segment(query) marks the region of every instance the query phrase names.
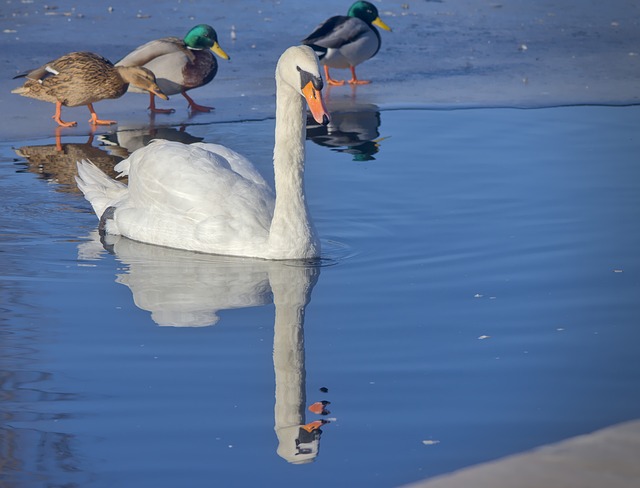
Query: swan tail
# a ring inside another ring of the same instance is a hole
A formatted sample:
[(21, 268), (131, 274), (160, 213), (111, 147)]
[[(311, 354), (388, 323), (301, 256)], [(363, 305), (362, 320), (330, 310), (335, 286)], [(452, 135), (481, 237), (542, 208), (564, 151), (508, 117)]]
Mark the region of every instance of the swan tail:
[(75, 179), (78, 187), (88, 201), (91, 205), (98, 218), (101, 218), (108, 207), (117, 206), (117, 202), (121, 200), (127, 193), (127, 185), (120, 182), (116, 181), (108, 176), (89, 160), (82, 160), (77, 162), (78, 173)]

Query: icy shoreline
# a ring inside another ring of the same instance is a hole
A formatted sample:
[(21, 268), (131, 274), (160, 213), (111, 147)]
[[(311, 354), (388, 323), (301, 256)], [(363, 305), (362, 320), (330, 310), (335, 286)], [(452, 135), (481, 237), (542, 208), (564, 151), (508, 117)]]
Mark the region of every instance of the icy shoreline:
[[(381, 108), (434, 108), (507, 107), (532, 108), (566, 105), (627, 105), (640, 103), (640, 4), (621, 0), (599, 3), (508, 0), (502, 1), (459, 1), (376, 1), (382, 17), (394, 30), (382, 33), (383, 43), (380, 54), (359, 68), (362, 77), (374, 80), (369, 86), (333, 88), (329, 96), (339, 100), (357, 98), (358, 102), (375, 104)], [(0, 84), (0, 106), (6, 117), (0, 135), (4, 140), (53, 134), (52, 105), (11, 95), (10, 90), (20, 84), (12, 76), (72, 50), (93, 50), (115, 61), (134, 47), (150, 39), (170, 35), (180, 35), (195, 23), (208, 22), (218, 31), (221, 44), (233, 60), (220, 62), (219, 74), (210, 85), (191, 92), (198, 102), (217, 107), (214, 112), (190, 118), (183, 97), (176, 96), (167, 104), (177, 110), (173, 115), (156, 117), (156, 125), (203, 124), (267, 118), (273, 116), (273, 71), (276, 59), (287, 46), (295, 44), (327, 16), (342, 13), (348, 2), (328, 0), (319, 11), (290, 0), (275, 1), (219, 2), (164, 0), (153, 2), (80, 2), (65, 0), (47, 4), (34, 0), (7, 0), (0, 12), (0, 23), (2, 27), (3, 75)], [(95, 110), (103, 117), (134, 125), (148, 123), (147, 98), (129, 93), (119, 100), (99, 102)], [(64, 132), (69, 135), (88, 133), (88, 112), (83, 107), (68, 109), (80, 127)]]

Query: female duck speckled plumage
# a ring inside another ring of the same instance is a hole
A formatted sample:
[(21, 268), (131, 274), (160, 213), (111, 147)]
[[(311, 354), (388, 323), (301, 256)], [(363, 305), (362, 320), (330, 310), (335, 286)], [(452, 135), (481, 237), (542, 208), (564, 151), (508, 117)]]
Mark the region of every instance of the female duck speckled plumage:
[[(197, 104), (187, 95), (186, 91), (208, 84), (217, 75), (218, 65), (216, 59), (212, 52), (226, 60), (231, 59), (218, 44), (216, 31), (210, 26), (205, 24), (201, 24), (192, 28), (182, 40), (176, 37), (169, 37), (153, 40), (140, 46), (116, 63), (116, 66), (142, 66), (149, 69), (155, 74), (158, 84), (164, 93), (168, 95), (180, 93), (185, 97), (191, 110), (206, 112), (210, 111), (213, 107), (208, 107)], [(149, 110), (156, 113), (172, 113), (174, 109), (159, 109), (155, 107), (155, 99), (151, 93)], [(145, 93), (134, 87), (130, 87), (130, 92)]]
[(12, 90), (12, 93), (57, 104), (54, 119), (60, 126), (66, 127), (75, 126), (77, 122), (65, 122), (61, 120), (61, 106), (73, 107), (86, 104), (91, 114), (90, 123), (96, 125), (110, 125), (116, 121), (98, 119), (92, 104), (100, 100), (119, 98), (126, 92), (129, 85), (134, 85), (164, 99), (168, 98), (158, 86), (152, 72), (143, 68), (116, 67), (108, 60), (97, 54), (89, 52), (73, 52), (62, 56), (34, 70), (19, 75), (13, 78), (27, 78), (23, 86)]
[(306, 38), (302, 42), (315, 50), (324, 66), (325, 75), (328, 85), (342, 85), (346, 82), (332, 79), (329, 74), (329, 68), (350, 69), (352, 77), (348, 82), (352, 84), (369, 84), (369, 80), (358, 80), (354, 67), (373, 57), (379, 51), (381, 44), (380, 34), (374, 26), (375, 25), (385, 30), (392, 31), (380, 18), (377, 8), (372, 4), (366, 1), (358, 1), (351, 6), (347, 16), (333, 16), (321, 24)]

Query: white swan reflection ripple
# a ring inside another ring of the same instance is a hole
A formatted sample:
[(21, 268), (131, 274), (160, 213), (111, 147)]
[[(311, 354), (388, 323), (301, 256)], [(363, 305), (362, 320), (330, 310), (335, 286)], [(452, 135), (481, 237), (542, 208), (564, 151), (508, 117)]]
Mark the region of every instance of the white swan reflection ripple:
[(289, 462), (297, 465), (310, 462), (317, 458), (324, 419), (305, 423), (306, 396), (305, 382), (304, 325), (305, 309), (320, 273), (318, 262), (306, 263), (262, 260), (202, 254), (140, 243), (118, 236), (104, 236), (102, 243), (96, 230), (91, 240), (78, 245), (78, 258), (82, 261), (99, 259), (106, 249), (127, 267), (127, 272), (116, 274), (116, 282), (126, 285), (131, 290), (135, 305), (150, 312), (153, 320), (158, 325), (180, 327), (198, 327), (216, 324), (219, 320), (218, 311), (265, 305), (273, 302), (275, 306), (273, 355), (276, 389), (275, 394), (274, 427), (278, 440), (277, 454)]

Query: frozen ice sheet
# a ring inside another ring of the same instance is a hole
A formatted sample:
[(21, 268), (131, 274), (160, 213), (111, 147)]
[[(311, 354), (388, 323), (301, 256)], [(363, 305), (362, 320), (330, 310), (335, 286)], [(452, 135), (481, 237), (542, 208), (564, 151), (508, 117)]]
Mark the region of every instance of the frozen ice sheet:
[[(374, 80), (370, 86), (331, 88), (330, 98), (353, 98), (385, 108), (537, 107), (580, 104), (632, 104), (640, 102), (640, 3), (627, 0), (612, 0), (608, 2), (501, 0), (375, 1), (385, 22), (393, 28), (393, 32), (382, 32), (383, 44), (378, 55), (358, 68), (359, 77)], [(178, 94), (167, 104), (178, 111), (173, 115), (156, 117), (169, 125), (184, 123), (204, 123), (272, 117), (274, 94), (273, 69), (281, 51), (305, 37), (319, 22), (332, 15), (345, 13), (351, 0), (328, 0), (315, 9), (295, 0), (210, 1), (161, 0), (97, 2), (58, 1), (6, 0), (0, 10), (0, 47), (3, 51), (0, 103), (5, 122), (0, 132), (3, 138), (48, 134), (53, 130), (52, 105), (12, 95), (9, 91), (20, 84), (11, 77), (67, 52), (77, 50), (93, 50), (115, 61), (146, 40), (168, 35), (182, 35), (195, 23), (208, 23), (216, 27), (222, 47), (231, 55), (231, 62), (221, 61), (217, 78), (209, 85), (191, 92), (199, 103), (216, 106), (216, 111), (189, 119), (185, 102)], [(147, 97), (129, 94), (119, 100), (100, 102), (95, 108), (102, 117), (136, 123), (146, 120)], [(79, 127), (64, 133), (86, 133), (88, 114), (85, 108), (74, 108), (71, 120), (79, 120)], [(335, 71), (336, 76), (348, 73)]]

